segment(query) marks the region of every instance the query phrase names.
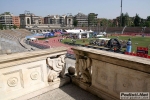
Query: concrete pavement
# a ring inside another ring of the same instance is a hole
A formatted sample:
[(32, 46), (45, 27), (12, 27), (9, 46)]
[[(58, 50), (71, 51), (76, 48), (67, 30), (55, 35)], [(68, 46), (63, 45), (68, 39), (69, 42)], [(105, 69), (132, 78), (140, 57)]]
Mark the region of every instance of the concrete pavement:
[(70, 83), (71, 84), (68, 84), (66, 85), (51, 91), (49, 91), (45, 93), (42, 94), (28, 100), (103, 100), (97, 97), (98, 96), (93, 95), (90, 93), (86, 91), (85, 91), (79, 87), (75, 85)]

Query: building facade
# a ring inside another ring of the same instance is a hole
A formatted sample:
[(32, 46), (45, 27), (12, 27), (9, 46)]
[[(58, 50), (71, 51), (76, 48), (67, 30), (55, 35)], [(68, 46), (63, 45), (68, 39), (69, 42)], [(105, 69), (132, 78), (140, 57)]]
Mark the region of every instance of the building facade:
[(21, 28), (25, 28), (29, 26), (27, 25), (32, 25), (33, 24), (37, 25), (40, 24), (44, 24), (44, 19), (42, 17), (34, 15), (35, 14), (29, 13), (24, 13), (26, 14), (21, 14), (19, 15), (20, 19), (20, 26)]
[(49, 15), (45, 17), (44, 18), (44, 23), (47, 24), (55, 24), (58, 25), (56, 24), (61, 25), (66, 25), (66, 15), (61, 15), (63, 16), (57, 15)]
[(45, 17), (44, 18), (44, 24), (57, 25), (63, 27), (69, 26), (72, 27), (73, 25), (73, 19), (74, 17), (70, 14), (68, 15), (49, 15)]
[(98, 14), (93, 13), (89, 13), (88, 16), (88, 26), (97, 26), (97, 18)]
[(0, 24), (5, 25), (7, 26), (5, 27), (12, 26), (13, 26), (13, 22), (12, 19), (13, 15), (8, 12), (6, 12), (0, 15)]
[(87, 27), (88, 25), (88, 15), (86, 15), (82, 13), (78, 13), (77, 16), (76, 14), (74, 19), (77, 21), (77, 27)]
[(20, 17), (18, 16), (13, 16), (12, 19), (12, 23), (18, 27), (19, 29), (20, 25)]
[(72, 14), (68, 14), (66, 18), (66, 22), (67, 20), (66, 25), (68, 27), (73, 27), (74, 16)]

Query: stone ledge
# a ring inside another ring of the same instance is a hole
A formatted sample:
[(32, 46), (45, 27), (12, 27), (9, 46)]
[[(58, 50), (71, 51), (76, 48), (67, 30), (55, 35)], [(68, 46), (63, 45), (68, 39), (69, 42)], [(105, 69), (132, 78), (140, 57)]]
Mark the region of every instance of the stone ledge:
[(72, 77), (72, 83), (87, 91), (90, 92), (90, 93), (95, 95), (102, 99), (107, 100), (119, 100), (119, 98), (117, 98), (102, 91), (93, 86), (90, 86), (90, 84), (85, 83), (81, 81), (75, 77)]
[(12, 60), (29, 59), (27, 58), (36, 57), (43, 56), (44, 55), (48, 55), (60, 52), (66, 52), (67, 50), (67, 48), (63, 47), (60, 47), (56, 48), (49, 49), (34, 51), (30, 52), (16, 53), (10, 55), (4, 56), (0, 59), (0, 63), (6, 62), (7, 61), (8, 62)]
[(47, 57), (57, 56), (58, 55), (62, 55), (66, 53), (67, 49), (68, 48), (62, 48), (60, 47), (58, 48), (49, 49), (36, 51), (29, 52), (17, 53), (9, 55), (6, 55), (0, 56), (1, 60), (0, 58), (0, 69), (13, 66), (23, 64), (32, 62), (42, 60), (44, 59), (45, 61)]
[(26, 100), (37, 96), (49, 91), (53, 90), (62, 86), (66, 84), (70, 83), (70, 78), (66, 76), (64, 78), (60, 78), (57, 80), (53, 82), (49, 82), (49, 86), (44, 88), (31, 93), (30, 93), (26, 95), (24, 95), (20, 97), (13, 99), (14, 100)]
[(101, 61), (110, 63), (115, 65), (119, 65), (119, 66), (128, 68), (144, 72), (149, 73), (150, 73), (150, 59), (143, 58), (139, 57), (132, 56), (120, 54), (106, 51), (91, 49), (92, 48), (79, 47), (76, 47), (72, 48), (75, 54), (83, 56), (86, 56), (93, 59)]

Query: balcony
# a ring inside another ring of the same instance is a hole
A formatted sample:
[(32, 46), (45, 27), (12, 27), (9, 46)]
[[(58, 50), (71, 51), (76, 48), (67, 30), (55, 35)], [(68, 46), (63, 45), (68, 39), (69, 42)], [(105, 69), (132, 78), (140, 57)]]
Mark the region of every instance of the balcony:
[(103, 99), (108, 100), (120, 100), (120, 92), (150, 92), (150, 61), (149, 59), (114, 53), (105, 51), (92, 49), (90, 48), (78, 47), (72, 48), (76, 56), (76, 60), (67, 59), (65, 56), (68, 49), (61, 47), (60, 48), (50, 49), (43, 50), (30, 52), (18, 53), (7, 55), (0, 56), (0, 100), (27, 100), (25, 99), (34, 100), (77, 100), (99, 100)]

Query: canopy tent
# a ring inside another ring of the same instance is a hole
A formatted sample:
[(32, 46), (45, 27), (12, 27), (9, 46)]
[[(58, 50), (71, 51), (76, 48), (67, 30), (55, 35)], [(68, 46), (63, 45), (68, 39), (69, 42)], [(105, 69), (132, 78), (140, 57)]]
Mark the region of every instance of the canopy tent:
[(26, 39), (27, 40), (31, 40), (32, 41), (37, 40), (37, 38), (30, 36), (26, 36), (25, 40)]
[(35, 40), (37, 39), (33, 37), (31, 38), (29, 39), (31, 40)]
[(101, 40), (110, 40), (110, 38), (98, 38)]

